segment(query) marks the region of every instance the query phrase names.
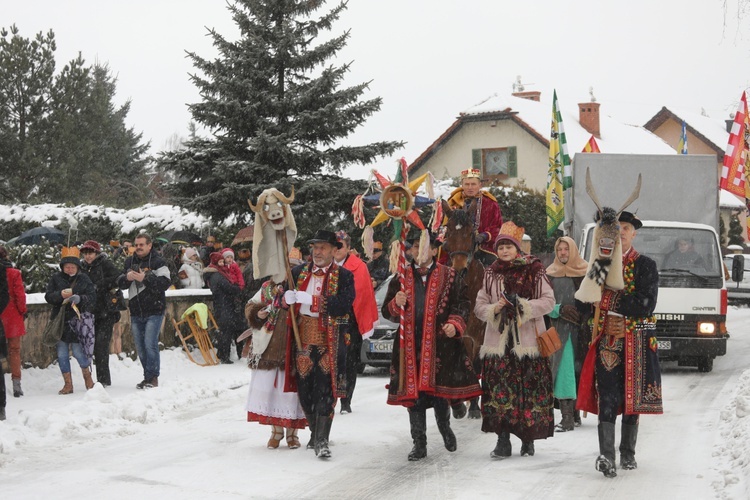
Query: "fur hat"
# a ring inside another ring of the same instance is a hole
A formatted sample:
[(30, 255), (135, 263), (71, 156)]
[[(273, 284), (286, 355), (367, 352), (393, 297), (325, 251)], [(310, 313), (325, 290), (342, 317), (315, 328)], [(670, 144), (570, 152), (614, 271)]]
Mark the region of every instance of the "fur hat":
[(85, 252), (86, 250), (90, 250), (96, 253), (101, 253), (101, 247), (99, 243), (93, 240), (88, 240), (82, 245), (81, 250), (81, 252)]
[(521, 248), (520, 242), (525, 234), (525, 229), (516, 225), (511, 221), (504, 222), (494, 243), (494, 250), (496, 250), (500, 243), (505, 240), (509, 241), (517, 247), (520, 252)]

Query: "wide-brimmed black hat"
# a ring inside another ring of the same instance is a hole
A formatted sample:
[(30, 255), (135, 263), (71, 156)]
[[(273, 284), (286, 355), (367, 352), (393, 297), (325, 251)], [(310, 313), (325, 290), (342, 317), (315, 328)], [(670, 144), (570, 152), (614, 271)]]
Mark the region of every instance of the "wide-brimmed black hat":
[(323, 230), (318, 230), (313, 237), (307, 241), (308, 246), (315, 243), (328, 243), (340, 249), (343, 245), (337, 238), (335, 233), (331, 231)]
[(641, 220), (636, 217), (632, 212), (622, 211), (619, 217), (619, 222), (626, 222), (632, 224), (635, 230), (641, 229), (642, 225)]

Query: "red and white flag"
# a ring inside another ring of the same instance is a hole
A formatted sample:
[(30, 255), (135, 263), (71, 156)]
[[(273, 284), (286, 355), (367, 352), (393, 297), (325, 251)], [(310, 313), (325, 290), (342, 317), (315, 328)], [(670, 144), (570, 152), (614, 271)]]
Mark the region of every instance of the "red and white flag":
[(746, 94), (743, 90), (739, 107), (734, 119), (723, 161), (720, 188), (745, 198), (750, 198), (750, 185), (747, 180), (748, 172), (747, 160), (748, 156), (748, 134), (750, 130)]

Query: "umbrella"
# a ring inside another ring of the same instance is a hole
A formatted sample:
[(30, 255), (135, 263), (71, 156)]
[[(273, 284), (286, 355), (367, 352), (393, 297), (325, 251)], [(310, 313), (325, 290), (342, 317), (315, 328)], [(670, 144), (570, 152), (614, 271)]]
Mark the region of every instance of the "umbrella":
[(240, 244), (253, 241), (254, 231), (254, 226), (251, 225), (244, 228), (239, 231), (234, 238), (230, 246), (234, 246)]
[(167, 242), (180, 243), (188, 245), (196, 244), (203, 244), (203, 239), (199, 235), (190, 231), (178, 230), (180, 231), (170, 231), (158, 236), (157, 239)]
[(66, 233), (56, 228), (50, 227), (37, 227), (24, 232), (13, 240), (14, 245), (29, 245), (40, 244), (43, 239), (51, 243), (65, 243)]

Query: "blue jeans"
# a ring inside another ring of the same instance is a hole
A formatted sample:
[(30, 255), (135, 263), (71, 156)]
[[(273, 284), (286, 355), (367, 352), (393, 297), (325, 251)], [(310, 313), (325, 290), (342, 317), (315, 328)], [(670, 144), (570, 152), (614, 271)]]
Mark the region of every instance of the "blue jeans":
[(68, 343), (61, 341), (57, 342), (57, 352), (58, 362), (60, 369), (63, 374), (71, 372), (70, 357), (70, 350), (78, 362), (81, 368), (86, 368), (90, 366), (91, 362), (86, 356), (82, 347), (78, 342)]
[(159, 340), (161, 324), (164, 316), (163, 315), (154, 315), (143, 318), (141, 317), (131, 316), (131, 328), (136, 348), (137, 355), (141, 362), (144, 372), (144, 380), (148, 381), (160, 375), (160, 363)]

